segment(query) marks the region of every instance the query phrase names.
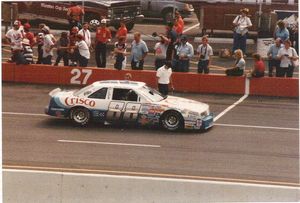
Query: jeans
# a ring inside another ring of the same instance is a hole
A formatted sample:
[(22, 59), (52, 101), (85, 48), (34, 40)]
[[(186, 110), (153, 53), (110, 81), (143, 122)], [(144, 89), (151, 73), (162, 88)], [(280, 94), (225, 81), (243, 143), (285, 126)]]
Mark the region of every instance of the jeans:
[(64, 66), (68, 66), (69, 64), (69, 59), (68, 54), (67, 52), (57, 51), (57, 58), (55, 63), (56, 67), (59, 63), (61, 59), (63, 59), (64, 65)]
[(198, 73), (203, 73), (204, 72), (206, 74), (210, 73), (209, 72), (208, 63), (209, 65), (209, 60), (200, 60), (198, 63)]
[(168, 95), (169, 89), (168, 84), (158, 84), (158, 88), (160, 93), (164, 95)]
[(98, 45), (97, 43), (95, 51), (95, 56), (97, 67), (105, 68), (106, 66), (106, 54), (107, 48), (106, 43), (99, 43), (98, 41)]
[(88, 63), (88, 59), (83, 56), (82, 57), (79, 53), (79, 66), (82, 67), (87, 67)]
[(275, 67), (276, 73), (277, 76), (277, 71), (280, 67), (280, 60), (272, 59), (270, 59), (268, 64), (269, 68), (269, 72), (268, 73), (269, 77), (273, 77), (273, 70)]
[(295, 66), (289, 65), (289, 67), (280, 67), (277, 75), (277, 72), (276, 75), (278, 77), (286, 77), (284, 76), (289, 77), (293, 77), (294, 67)]
[(38, 47), (38, 59), (36, 63), (37, 64), (41, 64), (42, 62), (43, 54), (42, 45), (39, 44)]
[(12, 61), (16, 62), (16, 65), (26, 65), (30, 63), (26, 60), (26, 59), (21, 51), (14, 51), (12, 57)]
[(178, 68), (177, 66), (178, 72), (189, 72), (189, 60), (178, 60)]
[(116, 61), (114, 65), (114, 68), (118, 70), (121, 70), (123, 65), (123, 60), (124, 62), (125, 58), (123, 54), (117, 54), (116, 57)]
[(241, 49), (243, 52), (244, 55), (246, 52), (246, 47), (247, 35), (248, 35), (247, 33), (243, 35), (239, 34), (235, 32), (234, 31), (233, 44), (233, 50), (232, 50), (233, 52), (238, 49)]
[(50, 55), (46, 56), (48, 57), (43, 57), (42, 60), (42, 64), (52, 65), (50, 64), (52, 64), (51, 59), (52, 61), (52, 56)]
[(135, 62), (132, 58), (131, 64), (132, 70), (143, 70), (144, 60), (136, 61)]
[(165, 66), (166, 59), (162, 59), (156, 58), (155, 61), (155, 66), (156, 70), (163, 66), (164, 64)]

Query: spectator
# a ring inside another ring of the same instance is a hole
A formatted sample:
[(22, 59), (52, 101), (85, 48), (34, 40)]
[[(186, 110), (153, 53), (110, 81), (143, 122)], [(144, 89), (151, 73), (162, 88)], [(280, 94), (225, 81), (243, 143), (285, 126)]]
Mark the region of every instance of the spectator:
[(192, 45), (188, 42), (187, 37), (188, 36), (182, 35), (180, 39), (181, 41), (181, 43), (180, 44), (175, 46), (177, 57), (178, 55), (178, 59), (175, 64), (175, 70), (179, 72), (189, 72), (189, 62), (191, 58), (192, 58), (194, 54), (194, 50)]
[(82, 35), (84, 38), (84, 40), (88, 46), (89, 47), (91, 47), (91, 34), (89, 30), (89, 24), (88, 22), (84, 22), (83, 24), (83, 28), (80, 30), (79, 30), (78, 34)]
[(265, 65), (259, 54), (253, 54), (254, 61), (255, 63), (254, 62), (254, 67), (252, 71), (251, 70), (251, 75), (252, 77), (261, 78), (259, 77), (264, 77)]
[(279, 77), (293, 77), (294, 67), (295, 69), (294, 61), (298, 61), (298, 57), (297, 53), (294, 48), (291, 47), (291, 42), (290, 40), (286, 40), (285, 42), (284, 40), (284, 47), (281, 48), (278, 52), (277, 58), (281, 60), (279, 72), (278, 74), (275, 74)]
[(130, 81), (132, 79), (132, 75), (130, 73), (126, 73), (124, 77), (124, 80)]
[(79, 55), (79, 53), (78, 49), (74, 49), (75, 45), (76, 46), (78, 31), (79, 33), (79, 28), (75, 26), (75, 27), (72, 28), (70, 32), (69, 39), (69, 58), (71, 62), (70, 66), (77, 66), (78, 59)]
[(179, 36), (183, 34), (184, 26), (184, 22), (182, 18), (182, 17), (178, 11), (176, 11), (175, 14), (175, 29), (177, 33), (178, 36), (179, 34)]
[(242, 50), (239, 49), (234, 52), (234, 53), (236, 60), (235, 67), (230, 69), (227, 69), (225, 72), (227, 76), (242, 76), (244, 73), (245, 68), (246, 64), (245, 60), (244, 59)]
[(33, 47), (36, 42), (34, 35), (31, 31), (30, 33), (30, 29), (31, 27), (29, 23), (25, 23), (24, 26), (25, 38), (27, 38), (29, 40), (31, 48), (32, 47)]
[(198, 65), (198, 73), (203, 73), (208, 74), (209, 72), (209, 66), (210, 66), (213, 54), (213, 50), (212, 48), (208, 43), (208, 38), (209, 37), (205, 36), (203, 37), (202, 38), (202, 44), (198, 46), (197, 51), (199, 60)]
[(106, 27), (106, 20), (104, 19), (102, 19), (100, 25), (101, 26), (97, 28), (96, 33), (96, 39), (95, 43), (96, 47), (95, 51), (95, 55), (97, 66), (98, 67), (105, 68), (106, 66), (106, 57), (107, 47), (107, 43), (111, 41), (111, 34), (110, 30)]
[(43, 49), (43, 53), (42, 64), (46, 64), (51, 65), (52, 62), (51, 62), (53, 54), (53, 51), (54, 43), (52, 39), (52, 37), (50, 33), (50, 30), (48, 26), (44, 26), (42, 29), (42, 30), (44, 34), (44, 40), (42, 48)]
[(81, 67), (87, 67), (88, 63), (88, 61), (90, 58), (90, 53), (89, 48), (82, 35), (78, 34), (77, 37), (76, 48), (78, 49), (79, 53), (79, 57), (78, 59), (80, 68)]
[(68, 33), (66, 32), (62, 32), (61, 35), (60, 39), (58, 40), (56, 44), (57, 50), (57, 57), (56, 61), (54, 65), (57, 67), (61, 59), (63, 59), (64, 65), (64, 66), (68, 66), (69, 64), (69, 59), (67, 49), (69, 49), (69, 43)]
[(156, 70), (164, 65), (166, 61), (166, 54), (168, 46), (167, 42), (168, 40), (165, 36), (161, 35), (160, 36), (161, 39), (160, 42), (156, 43), (154, 48), (155, 52), (155, 66)]
[(17, 20), (13, 22), (13, 28), (9, 30), (6, 34), (6, 39), (9, 41), (12, 53), (12, 59), (11, 57), (12, 62), (16, 62), (21, 56), (22, 55), (21, 52), (23, 48), (21, 43), (24, 37), (24, 34), (20, 28), (21, 24), (21, 22)]
[(248, 28), (252, 26), (252, 23), (249, 17), (247, 17), (248, 13), (249, 13), (249, 9), (245, 8), (240, 10), (241, 14), (242, 15), (239, 15), (234, 19), (233, 24), (235, 27), (234, 31), (234, 35), (233, 40), (234, 40), (233, 45), (233, 52), (238, 49), (241, 49), (245, 55), (246, 51), (246, 45), (248, 32)]
[(175, 51), (175, 45), (177, 41), (177, 36), (176, 32), (173, 27), (173, 23), (170, 22), (166, 27), (166, 35), (168, 39), (167, 44), (168, 42), (168, 46), (166, 54), (166, 60), (170, 60), (170, 62), (173, 58)]
[(122, 36), (124, 36), (126, 41), (128, 30), (127, 29), (124, 21), (121, 21), (120, 24), (120, 26), (116, 34), (117, 39), (118, 38)]
[(33, 64), (33, 52), (30, 42), (30, 40), (26, 38), (24, 38), (22, 42), (23, 48), (23, 54), (24, 58), (26, 61), (27, 62), (23, 64)]
[(84, 9), (79, 6), (76, 2), (72, 2), (70, 7), (67, 12), (68, 19), (69, 23), (69, 30), (76, 26), (77, 27), (80, 29), (82, 28), (81, 21), (81, 17), (85, 14)]
[(131, 54), (131, 66), (133, 70), (143, 70), (144, 60), (147, 55), (149, 51), (147, 46), (145, 42), (141, 39), (141, 35), (139, 32), (135, 32), (137, 33), (134, 33), (134, 39), (132, 43)]
[(158, 69), (156, 74), (158, 85), (159, 92), (164, 95), (168, 95), (169, 89), (169, 84), (171, 84), (171, 88), (174, 89), (171, 77), (172, 74), (171, 63), (170, 61), (166, 61), (164, 65)]
[(287, 41), (285, 40), (289, 39), (289, 35), (290, 35), (288, 30), (285, 25), (285, 22), (283, 20), (279, 20), (277, 23), (277, 27), (275, 29), (274, 35), (274, 39), (280, 38), (282, 42)]
[(43, 50), (42, 48), (44, 40), (44, 34), (42, 30), (43, 27), (47, 25), (44, 24), (39, 24), (39, 31), (36, 36), (36, 40), (38, 45), (38, 59), (36, 63), (39, 64), (43, 63), (42, 62), (43, 54)]
[(114, 53), (116, 61), (114, 65), (114, 68), (118, 70), (124, 69), (126, 66), (126, 50), (127, 46), (125, 42), (126, 38), (125, 36), (122, 36), (118, 37), (118, 42), (115, 43)]
[(275, 67), (276, 73), (277, 78), (278, 76), (279, 71), (280, 67), (280, 60), (277, 58), (278, 52), (282, 46), (281, 45), (281, 39), (279, 38), (278, 37), (275, 41), (275, 43), (271, 45), (269, 49), (267, 54), (269, 59), (268, 65), (269, 67), (269, 74), (268, 72), (269, 77), (273, 77), (273, 71)]

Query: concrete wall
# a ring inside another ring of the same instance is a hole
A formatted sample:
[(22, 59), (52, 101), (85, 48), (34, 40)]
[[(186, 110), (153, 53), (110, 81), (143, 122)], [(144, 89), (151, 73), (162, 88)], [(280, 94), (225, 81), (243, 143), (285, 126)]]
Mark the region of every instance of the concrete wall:
[(237, 202), (246, 201), (271, 201), (275, 202), (284, 201), (291, 201), (295, 202), (300, 200), (299, 192), (299, 188), (283, 186), (275, 186), (252, 184), (236, 183), (209, 181), (174, 179), (125, 176), (92, 174), (68, 173), (56, 172), (36, 171), (14, 170), (4, 169), (3, 173), (4, 203), (13, 203), (20, 202), (25, 203), (40, 202), (44, 203), (57, 202), (67, 203), (70, 202), (75, 203), (79, 202), (90, 203), (90, 202), (105, 203), (117, 202), (124, 203), (131, 202), (135, 203), (150, 202), (160, 202), (165, 203), (170, 202), (174, 203), (178, 202), (199, 203), (197, 202), (239, 201)]

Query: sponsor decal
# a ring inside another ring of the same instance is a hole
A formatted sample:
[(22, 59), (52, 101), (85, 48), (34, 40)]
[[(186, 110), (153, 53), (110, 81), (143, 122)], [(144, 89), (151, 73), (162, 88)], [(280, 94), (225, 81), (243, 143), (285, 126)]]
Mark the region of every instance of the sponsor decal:
[(82, 105), (93, 107), (96, 105), (95, 102), (95, 101), (89, 99), (81, 98), (72, 98), (68, 97), (65, 99), (65, 103), (67, 106)]

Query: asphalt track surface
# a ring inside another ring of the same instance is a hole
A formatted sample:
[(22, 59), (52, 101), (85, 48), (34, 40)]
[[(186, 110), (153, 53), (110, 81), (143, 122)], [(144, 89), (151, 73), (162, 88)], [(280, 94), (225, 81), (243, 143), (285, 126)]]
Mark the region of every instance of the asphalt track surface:
[[(66, 120), (53, 118), (43, 115), (44, 108), (49, 102), (48, 92), (57, 86), (36, 85), (3, 83), (2, 93), (3, 97), (3, 168), (28, 169), (89, 173), (136, 175), (142, 176), (182, 178), (193, 179), (220, 180), (236, 182), (259, 183), (280, 185), (299, 186), (299, 112), (298, 99), (259, 97), (250, 96), (219, 119), (211, 130), (202, 133), (185, 131), (174, 133), (170, 133), (160, 129), (124, 126), (102, 126), (95, 124), (85, 128), (76, 127)], [(240, 95), (224, 95), (182, 94), (177, 93), (176, 95), (208, 103), (212, 112), (217, 115), (240, 98)]]

